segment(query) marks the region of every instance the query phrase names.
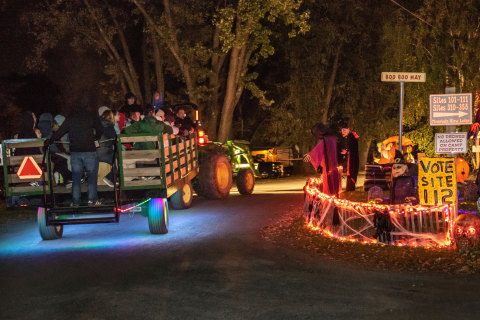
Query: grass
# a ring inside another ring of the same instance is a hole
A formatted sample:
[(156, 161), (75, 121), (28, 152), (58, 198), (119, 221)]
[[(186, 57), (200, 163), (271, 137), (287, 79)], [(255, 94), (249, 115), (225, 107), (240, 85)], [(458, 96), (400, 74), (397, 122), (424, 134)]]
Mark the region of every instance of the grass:
[(324, 236), (308, 228), (302, 215), (297, 210), (289, 213), (277, 224), (265, 228), (260, 232), (264, 238), (275, 243), (280, 246), (288, 246), (305, 252), (311, 255), (315, 255), (329, 258), (352, 264), (366, 265), (375, 268), (387, 270), (418, 272), (453, 273), (480, 274), (480, 252), (471, 252), (467, 254), (460, 254), (451, 248), (429, 248), (399, 247), (375, 244), (367, 244), (343, 242)]
[(24, 207), (6, 208), (5, 203), (0, 203), (0, 224), (4, 224), (13, 221), (36, 220), (36, 208), (28, 207)]

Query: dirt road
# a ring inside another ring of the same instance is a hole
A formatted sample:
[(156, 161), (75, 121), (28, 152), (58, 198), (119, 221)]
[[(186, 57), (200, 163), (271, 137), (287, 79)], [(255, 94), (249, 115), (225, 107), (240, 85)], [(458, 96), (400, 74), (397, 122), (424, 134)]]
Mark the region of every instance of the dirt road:
[(0, 227), (0, 319), (478, 319), (480, 279), (469, 276), (453, 277), (397, 273), (366, 269), (357, 265), (348, 265), (275, 246), (261, 238), (259, 232), (262, 228), (276, 222), (285, 212), (301, 209), (303, 195), (301, 191), (305, 178), (258, 184), (255, 194), (247, 197), (234, 194), (226, 201), (210, 201), (195, 199), (193, 208), (183, 211), (170, 211), (170, 233), (162, 236), (148, 234), (147, 220), (140, 216), (122, 216), (119, 224), (66, 226), (63, 239), (54, 241), (41, 241), (35, 221), (11, 222)]

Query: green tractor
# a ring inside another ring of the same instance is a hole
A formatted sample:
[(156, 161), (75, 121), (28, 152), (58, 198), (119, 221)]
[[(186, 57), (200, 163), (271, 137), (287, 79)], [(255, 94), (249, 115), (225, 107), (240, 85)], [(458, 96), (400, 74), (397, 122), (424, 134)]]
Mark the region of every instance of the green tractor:
[(229, 160), (231, 165), (233, 178), (235, 179), (238, 190), (240, 194), (245, 195), (251, 194), (253, 191), (255, 182), (255, 178), (260, 176), (258, 170), (254, 165), (253, 158), (249, 150), (248, 141), (240, 141), (234, 140), (234, 141), (229, 140), (225, 144), (218, 142), (212, 142), (221, 148)]
[(255, 179), (259, 174), (253, 163), (253, 159), (248, 146), (249, 141), (228, 141), (225, 143), (209, 141), (207, 136), (202, 129), (198, 116), (198, 107), (192, 103), (177, 104), (172, 106), (172, 110), (176, 113), (179, 109), (183, 109), (186, 114), (191, 113), (195, 113), (195, 119), (199, 151), (199, 174), (193, 181), (193, 186), (197, 194), (209, 199), (222, 199), (228, 197), (234, 178), (239, 193), (243, 195), (249, 195), (254, 191)]

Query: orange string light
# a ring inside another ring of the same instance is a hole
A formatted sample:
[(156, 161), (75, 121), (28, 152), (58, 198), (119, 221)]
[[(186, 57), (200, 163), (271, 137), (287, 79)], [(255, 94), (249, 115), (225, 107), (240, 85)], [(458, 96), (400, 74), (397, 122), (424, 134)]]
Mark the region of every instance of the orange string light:
[[(434, 245), (428, 241), (423, 247), (430, 248), (433, 246), (440, 247), (445, 247), (451, 245), (450, 229), (452, 228), (451, 223), (452, 219), (450, 218), (453, 213), (452, 205), (446, 204), (435, 206), (427, 206), (419, 205), (415, 206), (409, 205), (392, 205), (378, 204), (374, 202), (364, 203), (351, 201), (344, 199), (340, 199), (335, 196), (331, 196), (320, 192), (319, 187), (322, 182), (320, 178), (310, 178), (307, 182), (304, 188), (304, 193), (312, 199), (312, 205), (315, 201), (323, 203), (327, 201), (340, 208), (354, 210), (362, 217), (366, 218), (360, 211), (360, 209), (370, 212), (377, 210), (382, 212), (386, 210), (389, 212), (390, 216), (399, 217), (407, 213), (416, 215), (423, 214), (431, 215), (436, 213), (443, 212), (445, 216), (444, 220), (447, 224), (447, 230), (444, 241), (436, 240)], [(375, 244), (379, 243), (376, 239), (359, 239), (351, 237), (346, 237), (337, 235), (328, 230), (313, 225), (312, 221), (307, 223), (307, 227), (328, 237), (336, 239), (340, 241), (358, 242), (364, 244)], [(406, 245), (415, 247), (423, 245), (413, 239), (409, 239), (412, 241), (404, 240), (395, 240), (392, 244), (400, 247)], [(360, 235), (367, 238), (358, 231), (355, 235)], [(417, 236), (423, 235), (418, 233)]]

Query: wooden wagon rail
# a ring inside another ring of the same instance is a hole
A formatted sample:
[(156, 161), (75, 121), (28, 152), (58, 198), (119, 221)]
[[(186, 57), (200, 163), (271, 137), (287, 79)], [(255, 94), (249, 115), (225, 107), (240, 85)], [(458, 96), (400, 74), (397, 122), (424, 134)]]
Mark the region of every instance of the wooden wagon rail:
[[(120, 170), (120, 182), (123, 190), (146, 189), (162, 188), (168, 190), (178, 182), (184, 179), (191, 180), (198, 172), (198, 148), (196, 142), (196, 135), (192, 133), (189, 137), (183, 138), (173, 135), (166, 134), (159, 136), (119, 135), (118, 143)], [(128, 144), (135, 146), (136, 143), (143, 143), (146, 142), (153, 143), (154, 149), (144, 150), (126, 149), (124, 146)], [(173, 188), (168, 194), (177, 190)]]

